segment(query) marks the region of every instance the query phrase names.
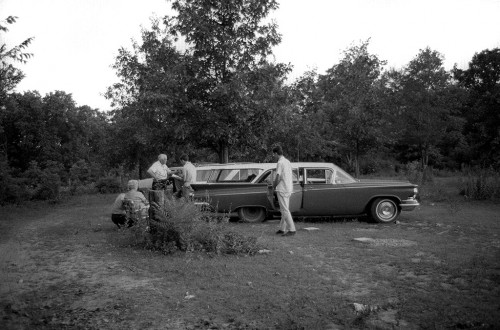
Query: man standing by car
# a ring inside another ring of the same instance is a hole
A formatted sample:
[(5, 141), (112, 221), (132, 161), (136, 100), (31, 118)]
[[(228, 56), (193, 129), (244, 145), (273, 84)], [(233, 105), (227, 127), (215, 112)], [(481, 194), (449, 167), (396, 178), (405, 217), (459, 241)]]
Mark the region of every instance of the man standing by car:
[(152, 190), (158, 190), (165, 189), (168, 183), (168, 180), (171, 172), (166, 164), (168, 157), (164, 154), (160, 154), (157, 161), (149, 168), (147, 172), (153, 177), (153, 181)]
[(292, 167), (290, 161), (283, 156), (283, 152), (281, 146), (277, 146), (273, 148), (273, 155), (278, 159), (276, 171), (276, 176), (273, 185), (273, 189), (277, 194), (281, 216), (280, 226), (276, 234), (282, 234), (282, 236), (292, 236), (296, 234), (296, 230), (292, 216), (289, 210), (289, 203), (291, 195), (293, 191), (293, 184)]
[(193, 189), (191, 186), (191, 184), (196, 182), (196, 169), (194, 165), (189, 161), (189, 158), (187, 154), (183, 154), (180, 158), (181, 162), (183, 166), (182, 173), (183, 182), (182, 187), (182, 194), (187, 200), (192, 192), (193, 194)]

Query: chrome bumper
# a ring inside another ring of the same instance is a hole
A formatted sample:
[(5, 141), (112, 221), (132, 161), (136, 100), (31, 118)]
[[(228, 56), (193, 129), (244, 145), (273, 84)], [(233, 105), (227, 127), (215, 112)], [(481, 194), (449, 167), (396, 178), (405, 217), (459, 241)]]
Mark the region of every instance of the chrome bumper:
[(400, 205), (399, 205), (402, 211), (410, 211), (414, 210), (417, 206), (421, 206), (420, 205), (416, 199), (411, 198), (406, 200), (401, 201)]

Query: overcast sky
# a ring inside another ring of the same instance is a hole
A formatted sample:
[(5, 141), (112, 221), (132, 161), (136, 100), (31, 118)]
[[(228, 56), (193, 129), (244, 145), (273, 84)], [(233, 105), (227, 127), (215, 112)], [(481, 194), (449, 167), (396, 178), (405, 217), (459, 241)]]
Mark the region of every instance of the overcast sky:
[[(337, 63), (345, 49), (370, 38), (369, 52), (388, 62), (389, 67), (401, 68), (414, 58), (420, 50), (428, 46), (444, 55), (446, 69), (451, 69), (455, 63), (462, 68), (466, 68), (473, 55), (483, 50), (500, 47), (500, 0), (279, 0), (280, 8), (271, 15), (277, 21), (283, 42), (273, 50), (277, 61), (292, 64), (294, 68), (291, 78), (295, 78), (314, 67), (320, 74)], [(0, 19), (4, 20), (8, 16), (18, 16), (18, 21), (9, 27), (9, 32), (1, 35), (8, 46), (14, 46), (29, 37), (36, 37), (28, 50), (35, 55), (26, 65), (17, 65), (27, 75), (16, 91), (37, 90), (43, 95), (59, 89), (71, 94), (77, 105), (86, 105), (103, 110), (110, 110), (110, 102), (102, 96), (108, 86), (118, 81), (111, 67), (120, 47), (131, 48), (131, 39), (139, 40), (141, 25), (148, 28), (150, 19), (153, 15), (162, 16), (170, 12), (170, 5), (164, 0), (0, 0)]]

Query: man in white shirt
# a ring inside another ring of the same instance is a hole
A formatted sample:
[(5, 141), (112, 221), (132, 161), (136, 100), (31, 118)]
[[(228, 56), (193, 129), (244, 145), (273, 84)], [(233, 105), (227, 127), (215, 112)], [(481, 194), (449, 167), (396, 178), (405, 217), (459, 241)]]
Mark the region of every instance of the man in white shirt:
[(168, 157), (164, 154), (160, 154), (157, 161), (148, 169), (147, 173), (151, 175), (154, 179), (153, 184), (153, 190), (160, 189), (165, 189), (166, 185), (168, 184), (168, 180), (170, 176), (171, 172), (166, 164)]
[(188, 198), (190, 194), (194, 191), (192, 187), (191, 188), (191, 184), (196, 182), (196, 168), (189, 160), (189, 158), (187, 154), (183, 154), (180, 158), (182, 165), (183, 163), (182, 176), (183, 180), (182, 191), (182, 195), (186, 198)]
[(273, 148), (273, 155), (278, 159), (276, 171), (276, 176), (273, 185), (273, 189), (277, 194), (281, 215), (280, 227), (276, 234), (282, 234), (282, 236), (292, 236), (296, 234), (296, 230), (292, 216), (289, 210), (289, 203), (291, 195), (293, 191), (293, 182), (292, 167), (290, 161), (283, 156), (283, 152), (281, 146), (277, 146)]

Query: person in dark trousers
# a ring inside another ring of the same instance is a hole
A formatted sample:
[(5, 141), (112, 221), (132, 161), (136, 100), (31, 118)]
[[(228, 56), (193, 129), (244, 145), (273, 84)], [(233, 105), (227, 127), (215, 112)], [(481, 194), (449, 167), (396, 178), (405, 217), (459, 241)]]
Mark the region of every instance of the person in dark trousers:
[(157, 161), (151, 165), (147, 172), (153, 179), (153, 183), (152, 190), (164, 190), (169, 183), (169, 179), (171, 174), (171, 172), (166, 163), (168, 159), (167, 155), (163, 154), (160, 154)]

